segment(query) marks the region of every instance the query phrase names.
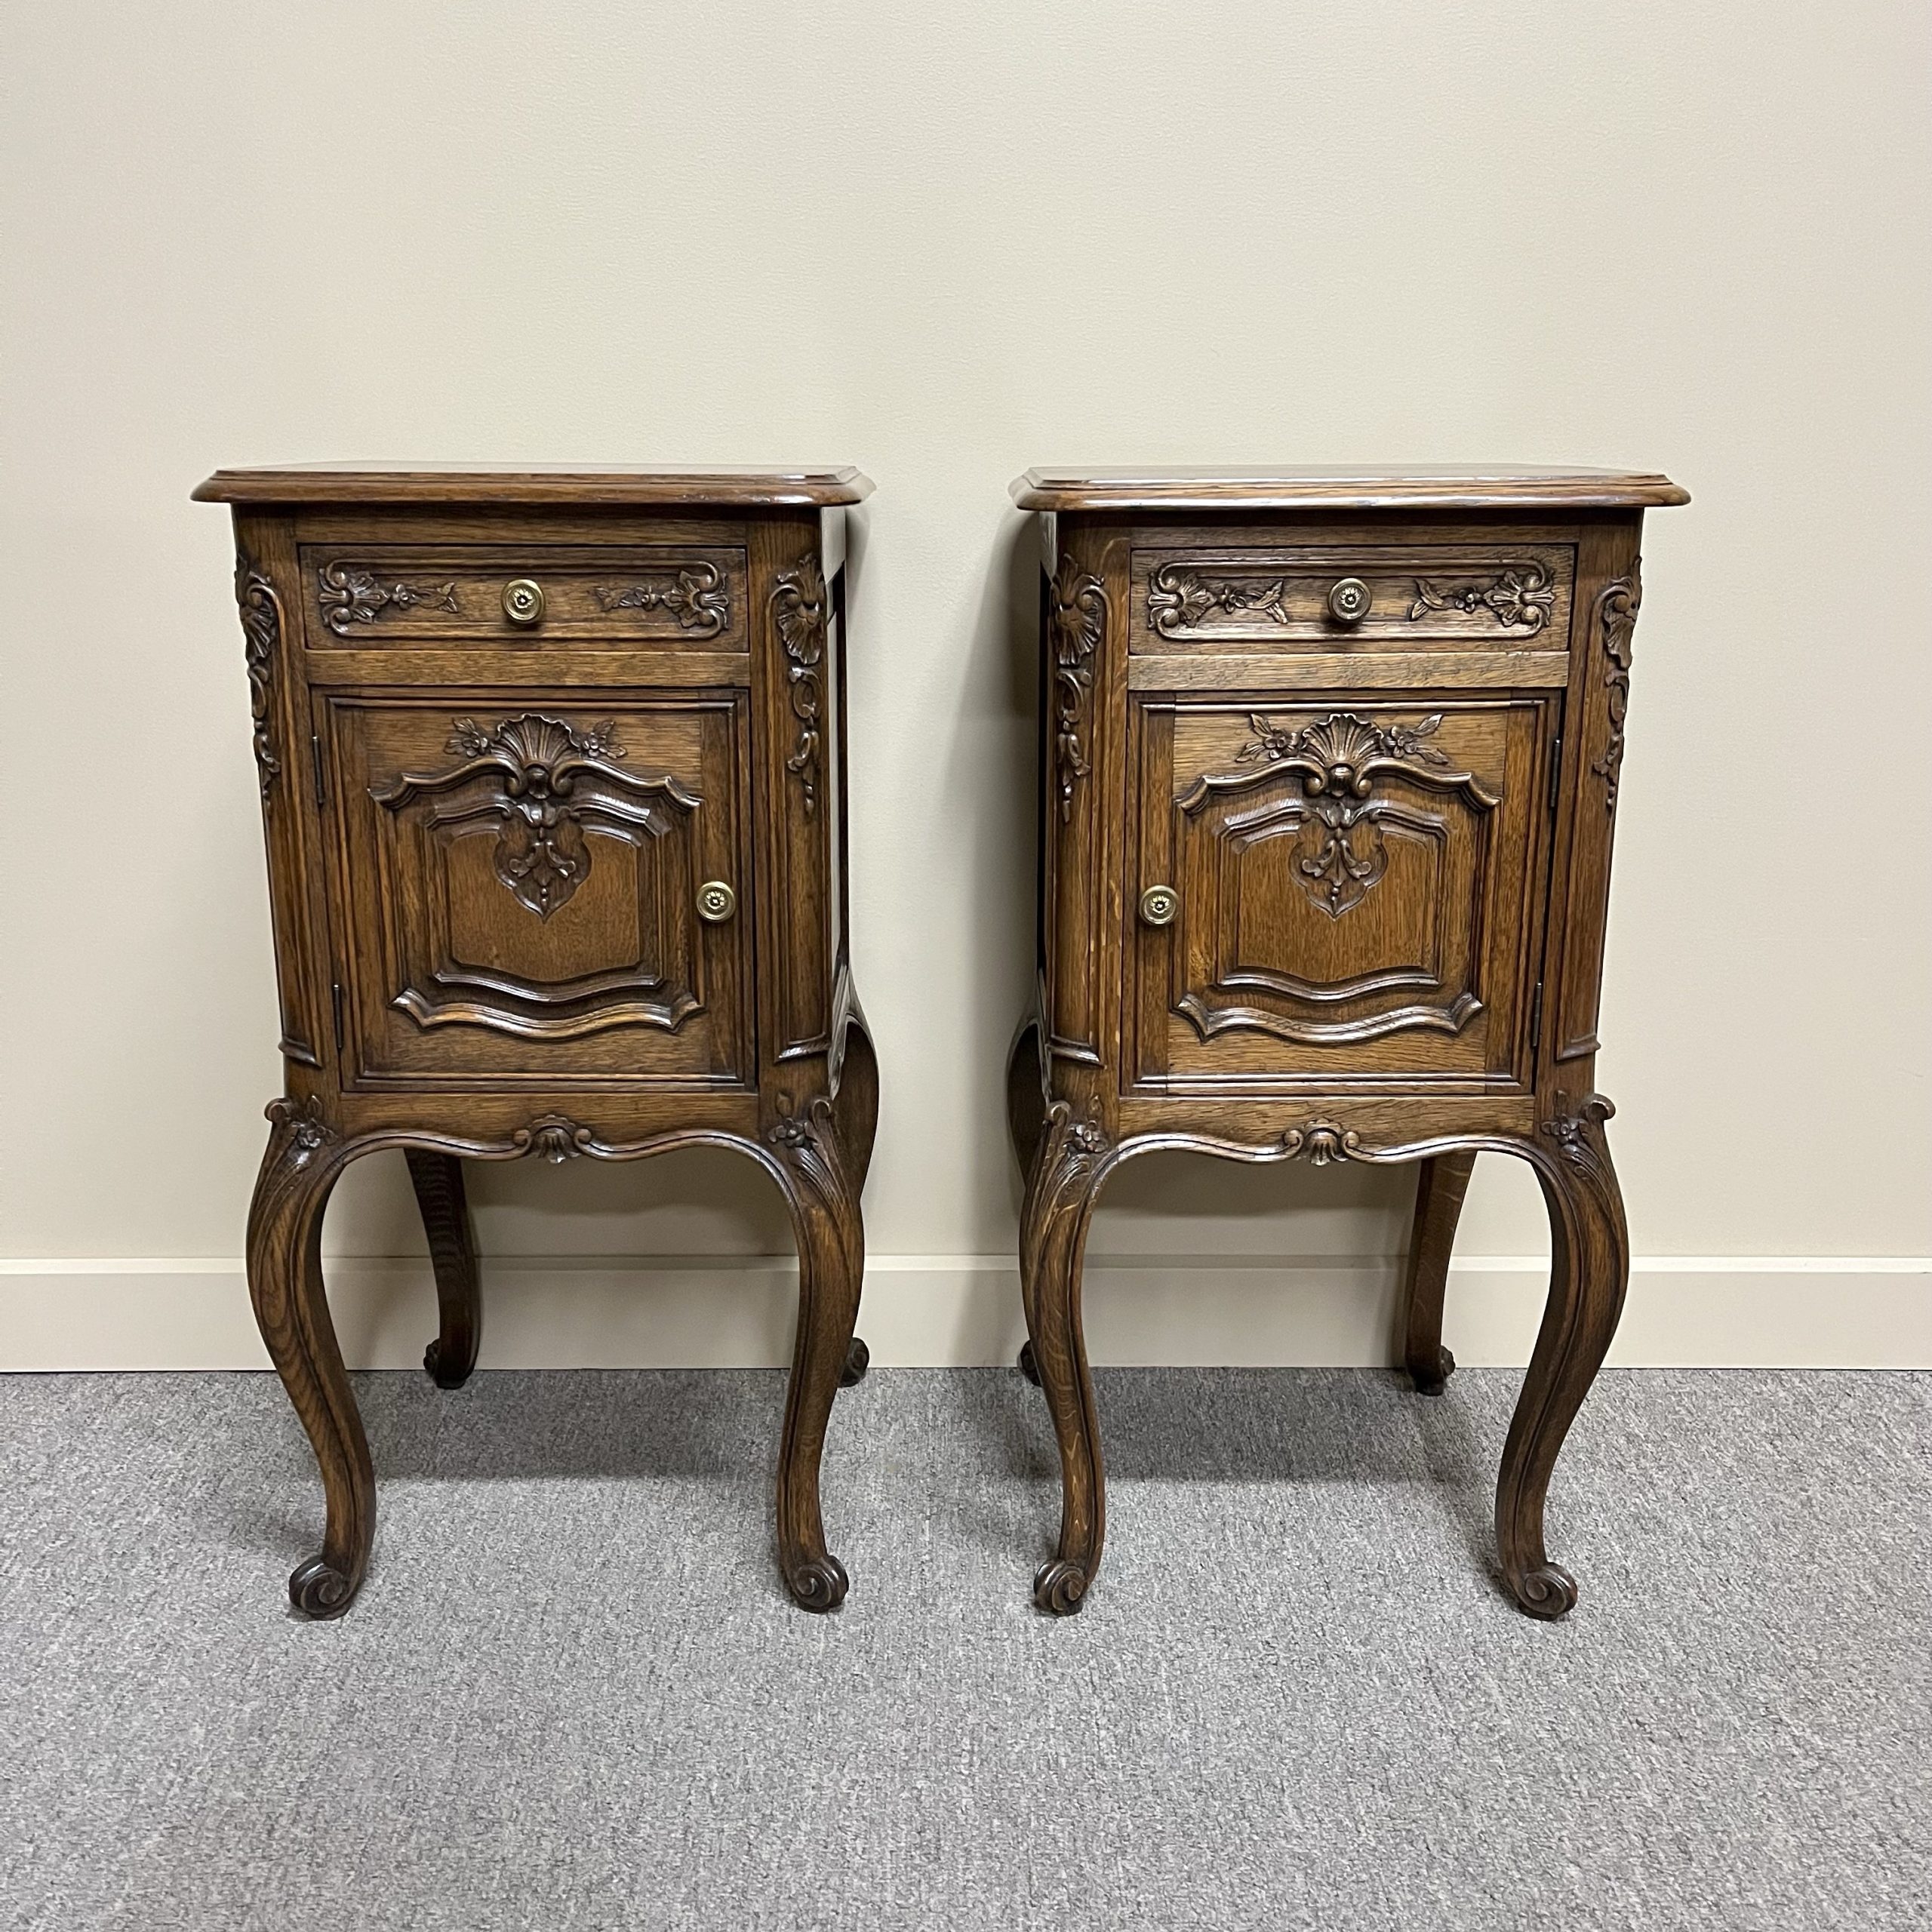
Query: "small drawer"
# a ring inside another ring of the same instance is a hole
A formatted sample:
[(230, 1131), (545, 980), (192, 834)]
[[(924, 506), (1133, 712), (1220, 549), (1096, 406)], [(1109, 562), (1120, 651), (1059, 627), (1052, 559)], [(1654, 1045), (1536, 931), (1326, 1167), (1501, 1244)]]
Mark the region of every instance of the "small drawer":
[(531, 651), (566, 643), (574, 649), (657, 650), (683, 645), (711, 652), (746, 650), (746, 552), (731, 547), (533, 546), (514, 551), (426, 543), (420, 546), (303, 546), (300, 551), (305, 631), (311, 650), (366, 650), (399, 644), (451, 647), (484, 643)]
[(1452, 544), (1407, 543), (1134, 549), (1130, 649), (1137, 654), (1290, 650), (1392, 651), (1483, 650), (1497, 646), (1561, 651), (1567, 647), (1575, 551), (1567, 543)]

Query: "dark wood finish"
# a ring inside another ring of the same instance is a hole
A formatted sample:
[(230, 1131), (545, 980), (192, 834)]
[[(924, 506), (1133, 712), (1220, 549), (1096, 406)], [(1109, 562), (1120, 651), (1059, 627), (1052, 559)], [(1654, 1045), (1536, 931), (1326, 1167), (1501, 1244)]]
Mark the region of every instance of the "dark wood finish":
[(1011, 485), (1013, 498), (1022, 509), (1059, 512), (1314, 509), (1324, 514), (1387, 509), (1552, 510), (1670, 506), (1689, 502), (1687, 493), (1662, 475), (1607, 468), (1497, 465), (1392, 467), (1331, 466), (1219, 470), (1161, 466), (1029, 470)]
[(1008, 1063), (1008, 1120), (1027, 1183), (1020, 1236), (1028, 1342), (1020, 1364), (1047, 1397), (1063, 1463), (1063, 1515), (1057, 1552), (1035, 1580), (1042, 1609), (1077, 1610), (1097, 1573), (1105, 1537), (1104, 1469), (1080, 1312), (1082, 1254), (1095, 1201), (1116, 1168), (1147, 1151), (1184, 1148), (1241, 1161), (1422, 1164), (1402, 1318), (1401, 1359), (1421, 1391), (1440, 1392), (1454, 1364), (1441, 1341), (1443, 1298), (1457, 1217), (1478, 1152), (1509, 1152), (1536, 1169), (1552, 1221), (1554, 1257), (1548, 1310), (1504, 1451), (1496, 1503), (1499, 1555), (1508, 1589), (1531, 1615), (1561, 1616), (1577, 1592), (1543, 1544), (1543, 1504), (1555, 1458), (1614, 1334), (1629, 1266), (1622, 1205), (1603, 1131), (1611, 1106), (1592, 1091), (1604, 912), (1627, 705), (1641, 509), (1688, 500), (1666, 478), (1632, 472), (1487, 468), (1452, 471), (1028, 472), (1014, 494), (1043, 518), (1039, 1008), (1022, 1024)]
[(844, 509), (871, 487), (854, 472), (437, 471), (377, 466), (220, 472), (195, 494), (235, 504), (238, 591), (267, 845), (286, 1073), (250, 1219), (248, 1279), (263, 1338), (316, 1451), (328, 1506), (323, 1549), (291, 1579), (291, 1599), (310, 1616), (340, 1614), (363, 1580), (374, 1520), (371, 1463), (324, 1294), (319, 1232), (329, 1193), (350, 1161), (390, 1148), (405, 1152), (431, 1247), (441, 1320), (425, 1364), (443, 1386), (458, 1386), (475, 1366), (481, 1306), (462, 1163), (526, 1158), (630, 1161), (693, 1143), (731, 1146), (758, 1162), (786, 1198), (800, 1254), (800, 1315), (778, 1459), (776, 1525), (781, 1574), (802, 1607), (835, 1608), (848, 1584), (823, 1534), (818, 1469), (834, 1396), (865, 1374), (867, 1351), (854, 1333), (864, 1265), (860, 1201), (877, 1123), (878, 1069), (848, 966), (844, 732)]
[(475, 1367), (481, 1339), (482, 1316), (478, 1265), (460, 1161), (451, 1156), (417, 1148), (405, 1150), (408, 1169), (427, 1237), (438, 1299), (439, 1334), (425, 1351), (424, 1367), (441, 1388), (453, 1389), (463, 1385)]
[(1454, 1355), (1441, 1342), (1447, 1272), (1457, 1222), (1475, 1164), (1474, 1154), (1455, 1152), (1423, 1161), (1419, 1168), (1416, 1207), (1406, 1264), (1403, 1303), (1402, 1361), (1418, 1393), (1440, 1395), (1455, 1367)]
[(368, 461), (352, 465), (300, 464), (219, 470), (196, 488), (192, 500), (242, 505), (539, 506), (569, 511), (600, 506), (718, 509), (838, 506), (857, 503), (871, 494), (872, 482), (852, 467), (777, 470), (733, 466), (644, 470), (596, 463), (534, 469), (512, 465), (429, 465)]

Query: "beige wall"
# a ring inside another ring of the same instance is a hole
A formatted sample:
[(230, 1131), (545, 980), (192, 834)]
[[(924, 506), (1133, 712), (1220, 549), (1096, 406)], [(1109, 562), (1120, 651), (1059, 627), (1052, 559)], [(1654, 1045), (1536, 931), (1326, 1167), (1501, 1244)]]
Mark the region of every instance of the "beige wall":
[[(1927, 690), (1927, 13), (1920, 0), (1636, 5), (101, 5), (9, 9), (6, 155), (4, 1175), (5, 1257), (232, 1259), (278, 1071), (262, 863), (225, 516), (186, 495), (217, 463), (352, 457), (857, 461), (879, 482), (860, 531), (852, 702), (855, 960), (885, 1069), (881, 1146), (866, 1202), (872, 1249), (900, 1263), (1010, 1253), (1016, 1192), (1000, 1120), (1001, 1062), (1030, 957), (1032, 680), (1012, 641), (1021, 528), (1004, 487), (1029, 462), (1524, 459), (1665, 468), (1697, 501), (1651, 519), (1600, 1063), (1640, 1256), (1910, 1257), (1928, 1254)], [(775, 1204), (731, 1166), (696, 1158), (636, 1171), (494, 1171), (478, 1181), (488, 1245), (531, 1256), (768, 1252), (787, 1245)], [(1401, 1245), (1408, 1183), (1399, 1174), (1233, 1171), (1183, 1164), (1124, 1178), (1096, 1244), (1178, 1255), (1386, 1256)], [(338, 1195), (331, 1241), (349, 1255), (419, 1249), (398, 1161), (372, 1161)], [(1487, 1162), (1470, 1201), (1463, 1248), (1502, 1257), (1541, 1251), (1541, 1208), (1526, 1173)], [(1199, 1321), (1242, 1328), (1239, 1270), (1201, 1289)], [(37, 1319), (60, 1329), (63, 1276), (35, 1275)]]

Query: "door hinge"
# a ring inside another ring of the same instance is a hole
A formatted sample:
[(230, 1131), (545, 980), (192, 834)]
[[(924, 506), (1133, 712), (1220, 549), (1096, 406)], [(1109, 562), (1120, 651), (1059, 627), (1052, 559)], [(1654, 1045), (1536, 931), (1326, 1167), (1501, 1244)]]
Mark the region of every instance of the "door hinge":
[(1552, 741), (1550, 763), (1550, 774), (1547, 802), (1548, 810), (1553, 815), (1557, 811), (1559, 801), (1561, 771), (1562, 737), (1560, 734)]
[(1530, 1028), (1533, 1053), (1540, 1050), (1543, 996), (1543, 982), (1540, 979), (1535, 985), (1531, 1002)]
[(321, 750), (318, 734), (311, 734), (312, 772), (315, 800), (318, 811), (324, 809), (326, 804)]
[(331, 1001), (335, 1048), (338, 1056), (343, 1051), (345, 1035), (343, 989), (338, 981), (331, 984)]

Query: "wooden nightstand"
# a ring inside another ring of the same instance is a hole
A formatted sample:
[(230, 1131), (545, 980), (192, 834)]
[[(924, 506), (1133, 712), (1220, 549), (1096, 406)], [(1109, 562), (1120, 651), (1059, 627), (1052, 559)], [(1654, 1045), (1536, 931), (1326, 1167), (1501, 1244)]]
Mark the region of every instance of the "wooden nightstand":
[(299, 466), (217, 472), (195, 497), (231, 504), (269, 864), (286, 1074), (249, 1220), (247, 1267), (260, 1331), (320, 1460), (328, 1506), (324, 1549), (290, 1579), (294, 1604), (312, 1616), (340, 1614), (364, 1579), (374, 1517), (372, 1465), (323, 1292), (318, 1236), (328, 1196), (350, 1161), (384, 1148), (405, 1151), (431, 1243), (442, 1318), (426, 1364), (445, 1386), (460, 1383), (475, 1363), (480, 1315), (462, 1161), (630, 1159), (701, 1142), (739, 1149), (774, 1177), (791, 1210), (801, 1261), (800, 1312), (779, 1457), (777, 1538), (785, 1583), (805, 1608), (835, 1607), (848, 1580), (823, 1539), (817, 1471), (835, 1390), (865, 1367), (854, 1330), (863, 1266), (860, 1201), (876, 1122), (876, 1066), (847, 965), (843, 661), (844, 511), (871, 488), (854, 471), (684, 472)]
[(1422, 1163), (1408, 1275), (1404, 1361), (1420, 1390), (1438, 1392), (1454, 1364), (1440, 1343), (1443, 1292), (1456, 1220), (1477, 1152), (1510, 1152), (1534, 1167), (1550, 1211), (1555, 1259), (1548, 1309), (1503, 1454), (1496, 1514), (1503, 1575), (1521, 1609), (1549, 1618), (1573, 1607), (1575, 1583), (1544, 1552), (1543, 1501), (1553, 1462), (1612, 1339), (1626, 1283), (1628, 1236), (1593, 1079), (1601, 949), (1629, 686), (1642, 509), (1688, 500), (1666, 478), (1601, 470), (1495, 469), (1257, 472), (1030, 471), (1013, 487), (1021, 507), (1044, 512), (1038, 1012), (1023, 1026), (1009, 1069), (1010, 1120), (1028, 1183), (1020, 1238), (1031, 1374), (1047, 1392), (1063, 1460), (1063, 1509), (1057, 1555), (1035, 1577), (1035, 1601), (1051, 1612), (1077, 1610), (1098, 1570), (1105, 1528), (1102, 1453), (1081, 1324), (1081, 1252), (1100, 1189), (1124, 1160), (1155, 1149), (1190, 1149), (1239, 1160)]

